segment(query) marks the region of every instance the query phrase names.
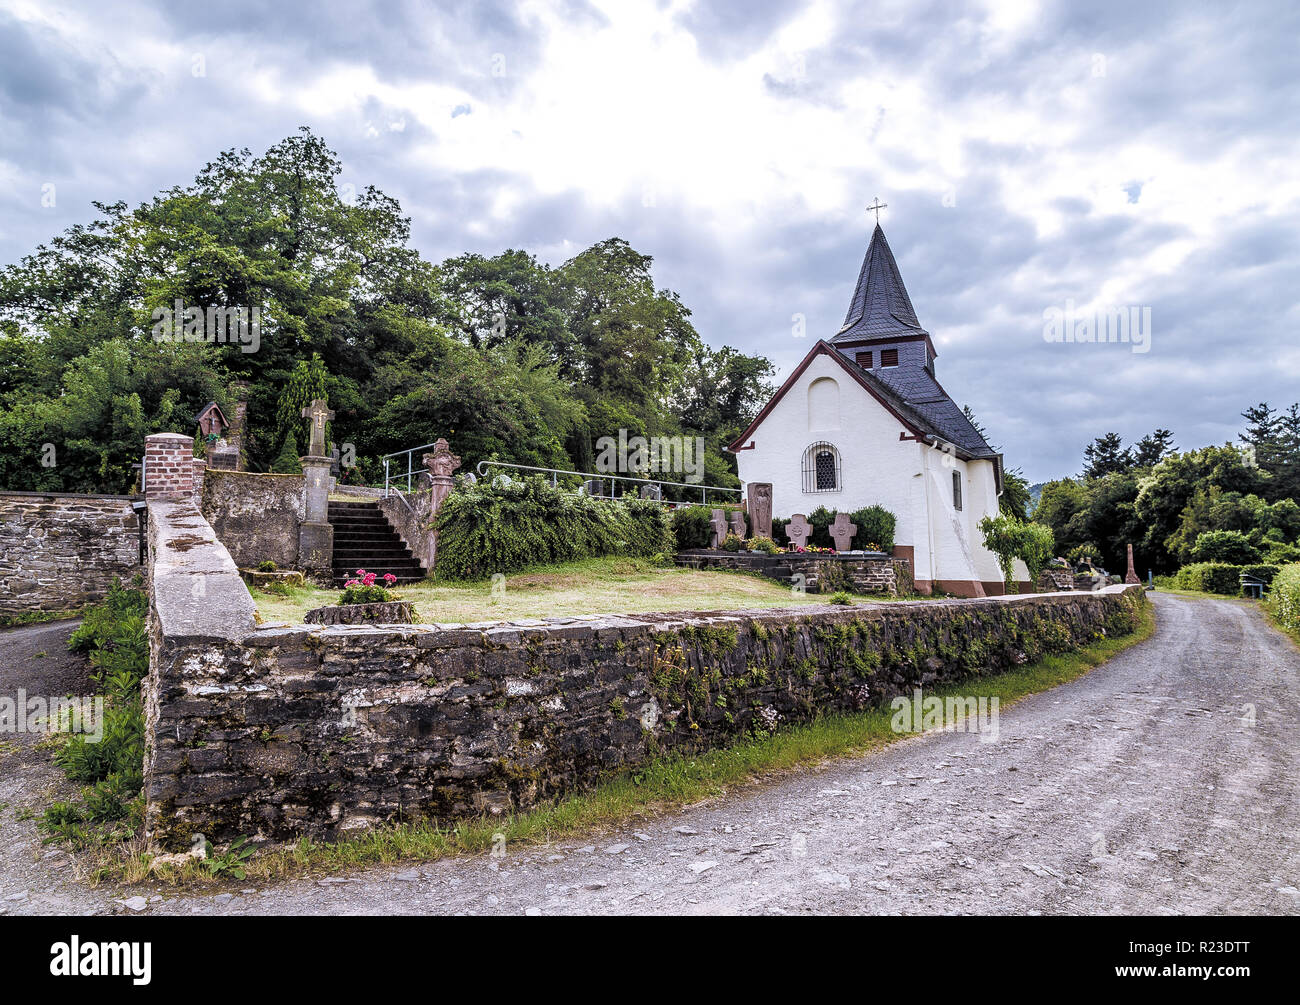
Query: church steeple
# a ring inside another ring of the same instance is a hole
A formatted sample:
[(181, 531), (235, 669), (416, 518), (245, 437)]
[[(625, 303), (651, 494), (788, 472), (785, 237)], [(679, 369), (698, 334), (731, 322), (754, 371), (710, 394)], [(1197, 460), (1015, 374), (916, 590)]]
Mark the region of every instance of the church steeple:
[(844, 324), (831, 342), (837, 343), (850, 341), (888, 339), (900, 336), (926, 334), (920, 325), (901, 277), (894, 257), (878, 222), (873, 231)]

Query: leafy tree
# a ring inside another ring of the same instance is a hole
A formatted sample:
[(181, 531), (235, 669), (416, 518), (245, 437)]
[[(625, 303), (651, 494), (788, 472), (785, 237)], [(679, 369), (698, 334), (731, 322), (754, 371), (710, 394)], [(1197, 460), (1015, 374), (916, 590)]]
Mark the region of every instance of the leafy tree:
[(1202, 533), (1197, 539), (1191, 553), (1191, 560), (1198, 562), (1219, 562), (1237, 565), (1252, 564), (1260, 561), (1260, 551), (1243, 532), (1236, 530), (1215, 530)]
[(1143, 437), (1131, 451), (1133, 466), (1137, 468), (1152, 468), (1174, 449), (1172, 442), (1172, 431), (1165, 429), (1159, 429)]

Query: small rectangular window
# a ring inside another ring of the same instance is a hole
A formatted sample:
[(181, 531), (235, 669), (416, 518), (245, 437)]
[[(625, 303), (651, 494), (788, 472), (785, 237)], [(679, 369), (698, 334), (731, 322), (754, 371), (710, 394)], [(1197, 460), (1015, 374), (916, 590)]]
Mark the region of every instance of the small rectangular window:
[(881, 358), (880, 362), (882, 367), (892, 367), (898, 365), (898, 349), (885, 349), (881, 351)]
[(962, 491), (961, 476), (960, 472), (955, 471), (952, 473), (953, 495), (953, 501), (954, 509), (958, 511), (962, 511)]
[(858, 351), (855, 358), (858, 365), (868, 369), (872, 368), (873, 358), (873, 351)]

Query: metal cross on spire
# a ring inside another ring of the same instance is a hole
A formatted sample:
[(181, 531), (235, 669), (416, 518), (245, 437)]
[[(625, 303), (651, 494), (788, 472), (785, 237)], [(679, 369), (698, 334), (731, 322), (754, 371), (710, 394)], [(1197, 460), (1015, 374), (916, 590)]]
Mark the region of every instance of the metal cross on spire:
[(876, 222), (879, 223), (879, 211), (889, 205), (880, 202), (877, 195), (874, 199), (873, 204), (866, 207), (867, 211), (874, 211), (876, 214)]

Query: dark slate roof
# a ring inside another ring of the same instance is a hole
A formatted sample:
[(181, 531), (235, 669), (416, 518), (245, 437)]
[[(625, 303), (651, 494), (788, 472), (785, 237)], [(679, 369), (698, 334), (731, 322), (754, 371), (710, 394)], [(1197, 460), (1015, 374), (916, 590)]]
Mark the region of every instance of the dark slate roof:
[(831, 341), (835, 343), (852, 340), (893, 338), (902, 335), (926, 334), (919, 323), (890, 248), (878, 223), (871, 238), (843, 326)]
[(846, 364), (863, 377), (896, 411), (910, 419), (917, 428), (946, 442), (952, 443), (971, 456), (979, 458), (997, 458), (998, 452), (989, 446), (962, 411), (943, 389), (928, 369), (922, 366), (904, 366), (869, 370), (857, 364), (851, 350), (835, 349)]

